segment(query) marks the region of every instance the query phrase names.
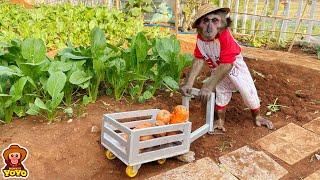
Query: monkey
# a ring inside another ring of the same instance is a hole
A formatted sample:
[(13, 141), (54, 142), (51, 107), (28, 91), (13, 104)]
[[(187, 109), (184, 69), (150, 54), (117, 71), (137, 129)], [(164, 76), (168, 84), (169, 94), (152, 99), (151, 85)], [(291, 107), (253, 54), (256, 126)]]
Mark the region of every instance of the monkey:
[(200, 7), (192, 25), (197, 31), (197, 40), (196, 47), (194, 51), (194, 61), (193, 59), (191, 70), (184, 84), (180, 88), (181, 93), (186, 96), (190, 96), (190, 93), (196, 78), (207, 63), (211, 71), (211, 75), (205, 81), (200, 90), (199, 97), (201, 101), (207, 101), (212, 91), (216, 93), (216, 101), (215, 109), (217, 113), (217, 119), (214, 124), (214, 130), (217, 129), (226, 132), (226, 130), (224, 126), (226, 114), (226, 106), (232, 98), (232, 91), (239, 90), (240, 94), (246, 105), (251, 109), (252, 119), (257, 126), (265, 126), (269, 129), (274, 129), (273, 123), (265, 117), (261, 116), (260, 107), (260, 101), (252, 78), (248, 68), (241, 54), (241, 48), (232, 35), (230, 31), (231, 21), (229, 8), (217, 8), (210, 4), (206, 4)]
[(17, 145), (11, 145), (10, 147), (3, 152), (3, 158), (4, 156), (6, 166), (3, 169), (3, 171), (8, 170), (26, 170), (22, 163), (23, 160), (25, 160), (27, 153), (27, 151), (23, 148), (21, 148)]

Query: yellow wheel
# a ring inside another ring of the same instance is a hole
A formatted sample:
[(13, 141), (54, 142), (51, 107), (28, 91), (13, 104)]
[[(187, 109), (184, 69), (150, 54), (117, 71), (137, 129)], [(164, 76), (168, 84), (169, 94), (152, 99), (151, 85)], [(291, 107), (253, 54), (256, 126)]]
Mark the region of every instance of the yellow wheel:
[(131, 178), (136, 176), (138, 172), (139, 171), (135, 171), (133, 167), (134, 166), (127, 166), (126, 171), (127, 176), (131, 177)]
[(158, 164), (162, 165), (163, 164), (166, 162), (166, 159), (159, 159), (158, 161), (157, 159)]
[(105, 154), (107, 158), (107, 159), (112, 160), (116, 158), (116, 157), (111, 151), (107, 150), (105, 153)]

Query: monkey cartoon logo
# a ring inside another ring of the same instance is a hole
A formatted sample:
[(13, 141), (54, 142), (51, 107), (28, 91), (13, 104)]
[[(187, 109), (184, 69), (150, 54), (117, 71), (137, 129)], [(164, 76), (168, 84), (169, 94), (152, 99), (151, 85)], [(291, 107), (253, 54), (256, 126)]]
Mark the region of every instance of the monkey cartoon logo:
[(10, 144), (8, 148), (3, 151), (2, 155), (4, 160), (5, 166), (6, 167), (2, 168), (3, 177), (6, 179), (7, 178), (27, 178), (28, 176), (28, 171), (23, 164), (23, 162), (27, 157), (28, 152), (26, 148), (21, 147), (17, 144)]

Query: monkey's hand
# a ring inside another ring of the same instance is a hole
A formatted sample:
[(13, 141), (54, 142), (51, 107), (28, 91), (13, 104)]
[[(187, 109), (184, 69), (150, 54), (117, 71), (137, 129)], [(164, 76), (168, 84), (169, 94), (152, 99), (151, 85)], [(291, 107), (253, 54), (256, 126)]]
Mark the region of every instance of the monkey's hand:
[(213, 91), (209, 88), (205, 86), (203, 86), (200, 91), (199, 93), (199, 97), (202, 102), (205, 102), (209, 99), (212, 92)]
[(192, 86), (187, 84), (185, 86), (184, 84), (181, 88), (180, 86), (180, 92), (181, 92), (183, 96), (191, 96), (191, 92)]
[(229, 71), (233, 68), (233, 64), (220, 64), (215, 71), (215, 73), (211, 75), (207, 81), (204, 84), (200, 91), (200, 99), (203, 101), (207, 101), (209, 98), (212, 91), (215, 90), (216, 87), (219, 82), (226, 76), (227, 76)]
[(268, 119), (263, 117), (259, 115), (255, 118), (255, 124), (260, 127), (261, 126), (266, 126), (267, 128), (272, 130), (273, 129), (274, 129), (273, 123), (269, 120)]

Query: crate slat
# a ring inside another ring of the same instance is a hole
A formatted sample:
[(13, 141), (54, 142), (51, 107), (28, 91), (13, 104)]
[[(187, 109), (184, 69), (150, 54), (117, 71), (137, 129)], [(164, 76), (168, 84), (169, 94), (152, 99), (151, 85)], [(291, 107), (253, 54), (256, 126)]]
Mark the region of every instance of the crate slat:
[(110, 151), (118, 158), (123, 162), (126, 164), (128, 164), (128, 155), (126, 154), (126, 150), (125, 148), (118, 145), (113, 142), (107, 140), (108, 136), (108, 135), (104, 133), (104, 134), (101, 139), (101, 143), (104, 147)]
[(127, 146), (127, 141), (126, 141), (121, 137), (120, 136), (118, 133), (114, 132), (111, 128), (105, 126), (104, 127), (103, 126), (105, 133), (116, 141), (123, 146)]
[(111, 117), (107, 116), (106, 115), (104, 120), (105, 122), (104, 127), (106, 123), (108, 127), (109, 123), (111, 125), (116, 129), (121, 131), (122, 132), (129, 134), (131, 133), (131, 131), (128, 127), (124, 126), (116, 120)]
[(182, 134), (173, 135), (169, 136), (160, 137), (145, 141), (143, 141), (139, 142), (138, 148), (140, 149), (145, 148), (151, 147), (164, 144), (170, 143), (178, 141), (182, 141), (185, 135), (185, 134), (182, 133)]
[(145, 110), (131, 111), (116, 113), (111, 114), (107, 114), (104, 116), (108, 116), (114, 119), (121, 119), (130, 118), (139, 117), (148, 116), (152, 115), (150, 116), (155, 116), (156, 114), (159, 110), (160, 109), (148, 109), (150, 110)]
[(172, 157), (186, 153), (189, 151), (189, 148), (184, 148), (186, 147), (183, 142), (181, 145), (179, 145), (162, 149), (157, 150), (148, 152), (146, 152), (139, 154), (128, 163), (131, 165), (135, 165), (149, 162)]
[(134, 130), (131, 132), (138, 136), (150, 135), (157, 134), (165, 132), (178, 131), (183, 131), (184, 127), (187, 126), (191, 126), (191, 122), (184, 122), (186, 123), (172, 124), (171, 124), (163, 126), (150, 127), (148, 128)]

